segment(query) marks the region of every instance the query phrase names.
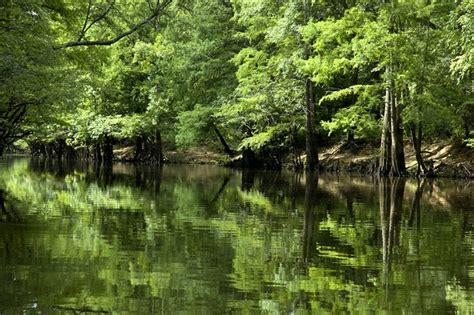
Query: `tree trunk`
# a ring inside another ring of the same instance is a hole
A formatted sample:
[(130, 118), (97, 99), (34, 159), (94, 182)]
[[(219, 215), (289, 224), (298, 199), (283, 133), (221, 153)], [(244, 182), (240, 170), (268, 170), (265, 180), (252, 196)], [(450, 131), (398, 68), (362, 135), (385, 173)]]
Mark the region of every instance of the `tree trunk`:
[(420, 125), (419, 124), (418, 129), (414, 123), (411, 127), (411, 132), (413, 145), (418, 166), (416, 176), (423, 176), (427, 175), (428, 171), (426, 167), (421, 153), (422, 135), (422, 126)]
[(112, 164), (113, 160), (113, 150), (112, 139), (108, 136), (106, 137), (105, 138), (105, 142), (103, 146), (103, 159), (104, 163), (108, 164)]
[(398, 97), (393, 79), (390, 78), (391, 72), (391, 66), (388, 66), (386, 70), (387, 77), (390, 82), (386, 89), (383, 124), (379, 163), (379, 174), (382, 176), (388, 176), (398, 177), (406, 174), (406, 170), (403, 143), (403, 134), (401, 114), (401, 107), (398, 101)]
[(255, 153), (249, 148), (247, 148), (243, 150), (242, 155), (242, 167), (245, 168), (254, 168), (258, 165), (255, 164), (257, 163)]
[(233, 157), (235, 154), (235, 152), (230, 148), (222, 134), (220, 132), (215, 124), (212, 124), (212, 127), (219, 139), (224, 149), (224, 151), (229, 157)]
[(85, 149), (82, 149), (86, 152), (84, 152), (85, 156), (84, 158), (87, 160), (89, 160), (90, 156), (90, 149), (88, 145)]
[(142, 145), (143, 141), (142, 137), (138, 136), (135, 140), (135, 147), (133, 160), (135, 161), (139, 161), (141, 155), (143, 150)]
[(161, 166), (163, 162), (163, 156), (162, 143), (161, 132), (159, 128), (157, 128), (155, 132), (154, 150), (153, 155), (153, 160), (157, 165)]
[(315, 124), (315, 113), (314, 90), (314, 84), (308, 77), (306, 80), (306, 91), (305, 95), (306, 107), (306, 168), (308, 171), (312, 171), (316, 170), (319, 164), (317, 143), (316, 139)]
[(396, 132), (397, 144), (396, 148), (397, 156), (397, 164), (398, 164), (401, 175), (406, 175), (406, 165), (404, 147), (404, 143), (403, 138), (404, 140), (403, 122), (401, 113), (402, 109), (402, 105), (401, 104), (397, 102), (396, 104), (397, 114), (397, 125)]
[(69, 145), (66, 145), (66, 160), (70, 161), (73, 160), (77, 159), (77, 151), (74, 149), (75, 148)]
[(398, 102), (398, 98), (395, 92), (395, 88), (392, 86), (391, 92), (392, 96), (390, 101), (391, 111), (390, 131), (391, 135), (391, 157), (392, 159), (391, 164), (390, 175), (396, 177), (404, 175), (406, 171), (404, 155), (403, 140), (403, 131), (401, 128), (401, 121), (400, 110)]
[(46, 153), (48, 159), (53, 159), (54, 157), (54, 153), (53, 149), (52, 144), (49, 143), (45, 145)]
[(58, 160), (62, 160), (64, 156), (64, 149), (66, 145), (65, 141), (64, 139), (60, 139), (58, 140), (57, 140), (55, 148), (56, 157)]
[(47, 154), (46, 153), (46, 148), (44, 144), (45, 143), (41, 144), (40, 145), (39, 152), (39, 156), (43, 158), (46, 158)]
[[(305, 77), (305, 99), (306, 121), (306, 168), (308, 171), (312, 171), (316, 170), (319, 165), (318, 152), (315, 127), (316, 122), (315, 113), (315, 88), (314, 84), (309, 77)], [(305, 0), (304, 3), (304, 25), (308, 22), (311, 16), (311, 5), (309, 1)], [(304, 51), (304, 59), (309, 59), (311, 52), (311, 47), (309, 44), (305, 44)]]
[(102, 161), (102, 151), (99, 143), (98, 143), (94, 145), (94, 161), (98, 163), (101, 163)]
[(352, 128), (350, 128), (347, 133), (347, 143), (349, 144), (353, 144), (355, 142), (355, 138), (354, 131)]
[(293, 158), (293, 163), (295, 170), (301, 170), (305, 167), (301, 158), (301, 153), (299, 149), (298, 142), (298, 130), (295, 126), (293, 129), (292, 127), (291, 140), (292, 138), (291, 145), (292, 152)]
[[(391, 138), (390, 131), (391, 111), (390, 100), (391, 96), (391, 92), (389, 87), (387, 87), (385, 93), (385, 101), (382, 132), (381, 141), (380, 153), (379, 164), (379, 174), (382, 176), (386, 176), (390, 173), (391, 159)], [(387, 72), (389, 71), (387, 67)]]
[(144, 154), (144, 159), (148, 160), (149, 159), (153, 159), (154, 153), (154, 147), (152, 142), (154, 142), (152, 138), (151, 137), (147, 137), (143, 139), (142, 146)]
[(470, 137), (470, 124), (471, 120), (468, 118), (474, 116), (472, 113), (470, 114), (465, 114), (463, 118), (464, 122), (463, 124), (464, 130), (464, 135), (465, 139), (471, 138)]

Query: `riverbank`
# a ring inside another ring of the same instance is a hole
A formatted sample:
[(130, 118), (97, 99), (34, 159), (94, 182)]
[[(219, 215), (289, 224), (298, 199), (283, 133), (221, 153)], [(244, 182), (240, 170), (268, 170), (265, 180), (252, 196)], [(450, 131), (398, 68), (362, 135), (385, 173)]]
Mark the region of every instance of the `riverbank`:
[[(207, 148), (190, 148), (192, 149), (180, 150), (172, 150), (164, 152), (164, 159), (166, 164), (188, 164), (211, 165), (224, 165), (230, 159), (225, 154), (219, 153)], [(139, 161), (134, 161), (134, 147), (126, 147), (114, 148), (114, 160), (122, 162), (140, 162), (147, 163), (147, 160)]]
[[(323, 148), (320, 151), (319, 156), (321, 167), (324, 171), (340, 173), (350, 173), (368, 175), (374, 174), (377, 170), (378, 153), (379, 149), (377, 143), (359, 142), (355, 142), (351, 144), (341, 143)], [(452, 178), (474, 178), (474, 149), (463, 146), (450, 143), (447, 141), (440, 141), (440, 142), (424, 145), (422, 149), (422, 154), (425, 161), (433, 169), (435, 177)], [(203, 149), (199, 148), (192, 148), (194, 149), (166, 151), (165, 156), (165, 162), (171, 164), (203, 164), (229, 166), (231, 161), (225, 154), (219, 153), (207, 148)], [(410, 175), (414, 176), (417, 168), (415, 153), (410, 143), (405, 144), (405, 156), (407, 169)], [(133, 161), (133, 147), (125, 147), (114, 150), (114, 156), (117, 161)], [(284, 168), (291, 168), (290, 161), (285, 161)], [(305, 156), (301, 157), (304, 161)], [(238, 160), (237, 156), (234, 160)]]
[[(432, 167), (435, 177), (454, 178), (474, 178), (474, 150), (461, 145), (453, 144), (445, 141), (429, 144), (422, 146), (422, 153), (425, 163)], [(379, 149), (377, 145), (366, 143), (355, 143), (351, 145), (341, 143), (321, 150), (320, 155), (320, 162), (324, 170), (332, 172), (344, 172), (366, 174), (373, 174), (377, 169), (378, 153)], [(405, 155), (407, 170), (410, 175), (415, 176), (417, 169), (417, 163), (414, 150), (410, 143), (405, 144)]]

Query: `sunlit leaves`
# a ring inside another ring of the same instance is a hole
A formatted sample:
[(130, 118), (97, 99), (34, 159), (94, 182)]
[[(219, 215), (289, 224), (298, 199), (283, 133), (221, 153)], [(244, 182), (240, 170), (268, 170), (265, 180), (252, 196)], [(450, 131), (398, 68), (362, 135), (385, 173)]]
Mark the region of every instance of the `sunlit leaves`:
[(463, 0), (457, 9), (451, 13), (455, 30), (456, 37), (449, 37), (448, 41), (454, 49), (455, 56), (452, 61), (450, 71), (455, 75), (459, 75), (461, 79), (468, 78), (472, 74), (474, 61), (474, 5), (473, 1), (467, 0)]

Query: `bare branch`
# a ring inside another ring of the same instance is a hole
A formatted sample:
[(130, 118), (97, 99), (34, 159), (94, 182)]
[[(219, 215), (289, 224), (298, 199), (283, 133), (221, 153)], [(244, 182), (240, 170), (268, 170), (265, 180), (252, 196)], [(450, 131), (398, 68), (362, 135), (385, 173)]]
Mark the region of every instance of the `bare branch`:
[[(156, 18), (171, 4), (173, 0), (165, 0), (160, 6), (160, 1), (157, 1), (157, 6), (150, 16), (146, 18), (138, 23), (134, 25), (128, 30), (120, 34), (115, 37), (110, 39), (98, 40), (84, 41), (80, 40), (67, 42), (54, 49), (61, 49), (70, 47), (83, 46), (109, 46), (128, 36), (132, 34), (145, 25), (149, 23)], [(110, 7), (106, 14), (101, 15), (100, 20), (110, 11)], [(96, 22), (93, 22), (86, 28), (85, 33), (90, 28), (91, 24)]]
[(77, 40), (78, 41), (79, 41), (84, 37), (86, 30), (87, 25), (88, 23), (91, 10), (92, 4), (92, 0), (89, 0), (88, 5), (87, 13), (86, 16), (81, 32), (80, 31), (79, 36)]
[[(107, 9), (90, 23), (86, 28), (84, 31), (84, 34), (96, 23), (105, 18), (107, 15), (111, 10), (115, 4), (115, 0), (113, 0)], [(79, 39), (78, 41), (80, 41)]]
[(151, 0), (147, 0), (148, 8), (149, 6), (150, 11), (153, 11), (152, 4), (151, 5)]

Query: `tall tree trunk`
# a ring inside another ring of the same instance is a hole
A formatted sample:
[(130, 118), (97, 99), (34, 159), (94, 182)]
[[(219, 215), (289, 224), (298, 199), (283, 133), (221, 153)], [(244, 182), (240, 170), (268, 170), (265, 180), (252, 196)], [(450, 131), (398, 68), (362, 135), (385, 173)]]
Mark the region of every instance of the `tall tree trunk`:
[[(389, 87), (387, 87), (385, 93), (384, 111), (382, 132), (381, 139), (380, 153), (379, 164), (379, 174), (382, 176), (386, 176), (389, 174), (391, 166), (391, 135), (390, 131), (391, 111), (390, 101), (391, 95), (391, 91)], [(387, 74), (389, 70), (387, 67)]]
[[(316, 170), (319, 165), (318, 152), (315, 127), (316, 122), (315, 111), (315, 86), (308, 75), (305, 79), (305, 100), (306, 122), (306, 168), (308, 171), (312, 171)], [(311, 5), (308, 0), (304, 0), (304, 21), (305, 25), (309, 20), (311, 15)], [(311, 52), (311, 47), (309, 44), (305, 44), (304, 51), (304, 59), (309, 59)]]
[(306, 80), (306, 117), (306, 168), (308, 171), (312, 171), (316, 170), (319, 164), (317, 143), (316, 139), (315, 124), (316, 121), (315, 116), (314, 88), (314, 83), (308, 78)]
[[(389, 48), (389, 63), (386, 67), (386, 79), (388, 83), (386, 89), (384, 121), (383, 126), (380, 157), (379, 174), (383, 176), (391, 176), (398, 177), (406, 174), (406, 170), (403, 143), (403, 134), (401, 112), (401, 105), (399, 102), (400, 95), (395, 82), (393, 78), (393, 74), (396, 66), (393, 56), (392, 48)], [(395, 17), (395, 1), (391, 0), (383, 0), (382, 3), (391, 3), (391, 13), (389, 23), (389, 33), (397, 33), (397, 27)]]
[(220, 132), (216, 125), (213, 123), (212, 122), (212, 127), (220, 141), (224, 149), (224, 151), (229, 157), (233, 157), (235, 154), (235, 152), (231, 149), (223, 136)]
[(401, 113), (402, 108), (401, 107), (397, 107), (397, 111), (398, 111), (397, 115), (398, 127), (396, 130), (397, 146), (396, 145), (397, 159), (397, 164), (398, 164), (401, 175), (406, 175), (407, 172), (406, 169), (405, 153), (404, 148), (404, 135), (402, 118)]
[(387, 77), (390, 82), (386, 89), (383, 124), (379, 162), (379, 174), (382, 176), (391, 176), (398, 177), (404, 175), (406, 171), (403, 142), (403, 130), (401, 127), (402, 122), (401, 115), (401, 108), (395, 85), (391, 77), (392, 66), (388, 66), (386, 70)]
[(390, 175), (397, 177), (404, 175), (406, 171), (404, 155), (403, 140), (403, 131), (401, 128), (401, 121), (400, 108), (398, 102), (398, 97), (395, 91), (395, 87), (392, 87), (391, 92), (392, 95), (390, 103), (391, 109), (391, 120), (390, 124), (391, 142), (391, 159), (392, 157)]

